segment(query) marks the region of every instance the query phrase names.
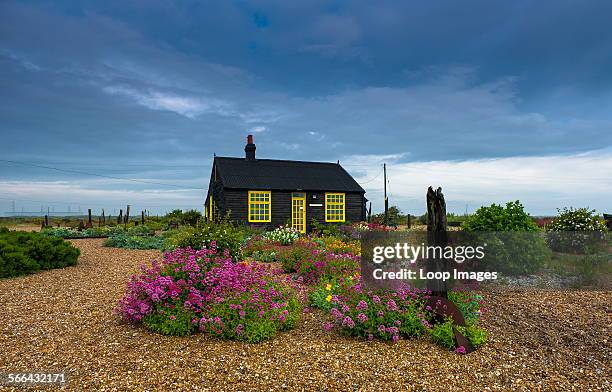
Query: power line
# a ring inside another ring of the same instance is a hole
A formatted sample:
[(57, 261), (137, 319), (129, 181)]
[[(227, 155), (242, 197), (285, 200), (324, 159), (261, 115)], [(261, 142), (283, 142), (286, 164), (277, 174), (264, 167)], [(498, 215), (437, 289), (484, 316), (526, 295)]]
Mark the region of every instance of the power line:
[(1, 162), (7, 162), (9, 163), (46, 169), (69, 173), (87, 175), (111, 179), (141, 183), (153, 185), (157, 185), (174, 187), (187, 190), (208, 190), (205, 188), (186, 188), (180, 185), (164, 183), (125, 178), (105, 175), (94, 173), (86, 172), (78, 170), (68, 169), (62, 169), (50, 166), (41, 165), (35, 164), (2, 159), (0, 159)]
[(381, 168), (377, 175), (370, 179), (366, 181), (361, 181), (360, 184), (362, 185), (367, 184), (375, 180), (380, 177), (380, 176), (383, 172), (383, 169)]

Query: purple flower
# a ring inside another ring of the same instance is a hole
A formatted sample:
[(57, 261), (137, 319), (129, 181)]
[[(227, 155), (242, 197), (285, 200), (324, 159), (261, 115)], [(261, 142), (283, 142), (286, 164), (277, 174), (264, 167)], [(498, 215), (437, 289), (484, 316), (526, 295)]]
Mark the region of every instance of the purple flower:
[(380, 304), (381, 300), (380, 299), (377, 295), (375, 295), (372, 297), (372, 301), (377, 304)]
[(360, 300), (356, 307), (357, 310), (367, 310), (368, 308), (367, 302), (363, 301), (365, 300)]
[(325, 322), (323, 325), (324, 330), (329, 331), (333, 328), (334, 324), (330, 322)]
[(386, 327), (383, 325), (379, 325), (378, 330), (381, 333), (385, 333), (386, 331)]
[(399, 336), (396, 334), (395, 333), (392, 337), (393, 344), (394, 343), (395, 343), (399, 340)]
[(455, 353), (464, 355), (468, 353), (467, 352), (464, 346), (460, 346), (456, 348)]
[(368, 320), (367, 316), (363, 313), (360, 313), (357, 318), (359, 322), (363, 324), (364, 323)]
[(387, 309), (390, 311), (397, 311), (398, 309), (396, 302), (393, 300), (389, 300), (387, 303)]
[(343, 319), (342, 323), (342, 327), (343, 326), (347, 327), (351, 329), (354, 328), (355, 324), (353, 320), (348, 316), (347, 316)]

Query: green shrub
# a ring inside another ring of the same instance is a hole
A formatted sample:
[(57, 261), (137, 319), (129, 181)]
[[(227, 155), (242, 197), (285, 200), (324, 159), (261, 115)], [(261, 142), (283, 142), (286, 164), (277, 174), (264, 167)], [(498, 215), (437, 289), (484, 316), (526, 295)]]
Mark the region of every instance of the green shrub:
[[(429, 331), (432, 340), (436, 343), (451, 350), (457, 348), (455, 342), (453, 330), (453, 324), (452, 320), (448, 320), (443, 323), (436, 324)], [(478, 347), (485, 343), (487, 339), (487, 334), (485, 330), (474, 325), (469, 324), (465, 327), (456, 325), (455, 327), (457, 331), (464, 335), (474, 347)]]
[(211, 222), (202, 222), (196, 227), (184, 227), (168, 235), (164, 243), (163, 248), (167, 250), (190, 247), (194, 249), (210, 248), (214, 240), (218, 249), (222, 251), (227, 250), (234, 261), (239, 261), (242, 257), (242, 245), (244, 238), (244, 232), (239, 228), (228, 222), (213, 223)]
[(313, 251), (317, 248), (313, 243), (305, 241), (298, 241), (292, 245), (294, 246), (278, 250), (276, 254), (276, 258), (281, 264), (285, 272), (297, 272), (297, 267), (302, 261), (312, 257)]
[(158, 310), (158, 312), (147, 315), (142, 320), (145, 326), (152, 331), (166, 335), (183, 336), (189, 335), (195, 333), (197, 330), (197, 323), (193, 323), (192, 321), (196, 316), (195, 312), (186, 310), (182, 307), (177, 307), (173, 308), (163, 307), (163, 309)]
[(275, 262), (276, 260), (276, 252), (272, 249), (266, 249), (262, 250), (256, 251), (252, 253), (252, 256), (255, 261), (264, 262)]
[(108, 237), (104, 244), (105, 247), (110, 247), (132, 249), (162, 249), (164, 242), (164, 238), (157, 236), (145, 236), (131, 235), (124, 233), (119, 233)]
[(521, 203), (518, 200), (513, 202), (508, 202), (505, 207), (495, 204), (488, 207), (481, 207), (472, 215), (467, 218), (462, 226), (464, 230), (479, 232), (535, 232), (539, 230), (537, 225), (525, 211)]
[(447, 291), (448, 299), (454, 303), (461, 312), (466, 322), (471, 323), (475, 323), (479, 319), (481, 312), (480, 308), (480, 304), (482, 300), (482, 296), (473, 292), (467, 291)]
[(505, 207), (493, 204), (489, 207), (481, 207), (472, 215), (467, 218), (462, 227), (466, 231), (475, 233), (480, 243), (487, 244), (483, 268), (488, 270), (497, 271), (510, 275), (527, 274), (538, 271), (550, 257), (550, 251), (536, 224), (526, 212), (519, 201), (507, 203)]
[(0, 278), (10, 277), (28, 274), (36, 272), (40, 270), (46, 270), (74, 265), (76, 264), (80, 251), (69, 243), (59, 238), (54, 238), (43, 235), (39, 233), (15, 232), (11, 232), (7, 230), (0, 230)]

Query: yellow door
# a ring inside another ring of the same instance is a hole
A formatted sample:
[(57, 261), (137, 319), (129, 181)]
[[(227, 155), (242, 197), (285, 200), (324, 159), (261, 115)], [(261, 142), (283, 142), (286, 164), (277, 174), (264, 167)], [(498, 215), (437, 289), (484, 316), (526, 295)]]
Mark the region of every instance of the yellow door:
[(292, 227), (302, 233), (306, 233), (306, 197), (305, 193), (292, 193)]

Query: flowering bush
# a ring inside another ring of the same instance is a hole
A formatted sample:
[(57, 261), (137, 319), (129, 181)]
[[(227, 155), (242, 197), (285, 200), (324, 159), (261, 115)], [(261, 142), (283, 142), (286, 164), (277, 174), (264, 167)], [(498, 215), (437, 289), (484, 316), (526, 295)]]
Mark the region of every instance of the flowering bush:
[(606, 223), (602, 218), (598, 216), (596, 210), (590, 210), (587, 208), (581, 208), (575, 209), (571, 207), (569, 208), (558, 209), (559, 214), (548, 227), (548, 230), (553, 231), (597, 231), (602, 232), (607, 231)]
[(241, 229), (228, 222), (210, 223), (212, 222), (202, 222), (195, 227), (184, 227), (168, 235), (164, 243), (164, 249), (169, 250), (173, 250), (179, 248), (185, 248), (189, 247), (195, 249), (210, 248), (213, 241), (220, 250), (228, 250), (233, 260), (238, 262), (242, 257), (242, 245), (244, 237)]
[(307, 258), (312, 258), (313, 252), (317, 250), (316, 244), (304, 239), (297, 239), (291, 247), (280, 249), (276, 252), (276, 258), (281, 264), (285, 272), (296, 272), (297, 265)]
[(322, 237), (315, 240), (318, 244), (319, 242), (324, 249), (333, 253), (339, 254), (343, 254), (350, 253), (356, 255), (361, 255), (361, 247), (359, 242), (351, 241), (346, 241), (346, 242), (334, 237)]
[(243, 247), (243, 255), (248, 257), (252, 256), (254, 252), (266, 250), (270, 248), (270, 244), (259, 236), (254, 236), (247, 239)]
[(299, 238), (299, 231), (289, 226), (281, 226), (271, 231), (263, 234), (263, 238), (269, 241), (279, 243), (282, 245), (289, 245)]
[(546, 240), (550, 248), (557, 252), (578, 253), (595, 253), (606, 250), (609, 245), (609, 237), (607, 235), (607, 226), (605, 221), (597, 215), (596, 211), (585, 208), (581, 208), (575, 209), (570, 207), (559, 210), (559, 214), (548, 227), (548, 232), (546, 235)]
[(263, 265), (233, 262), (228, 251), (218, 254), (214, 241), (210, 249), (195, 250), (187, 248), (165, 253), (161, 263), (154, 261), (149, 268), (143, 267), (141, 274), (132, 277), (125, 294), (116, 308), (116, 313), (129, 322), (142, 323), (151, 330), (164, 334), (184, 335), (200, 331), (225, 338), (256, 342), (262, 341), (275, 335), (277, 331), (293, 328), (300, 314), (300, 306), (293, 292), (274, 280)]
[(411, 337), (423, 335), (427, 329), (432, 327), (428, 320), (431, 316), (430, 309), (426, 309), (425, 300), (429, 296), (428, 292), (417, 289), (403, 288), (391, 291), (377, 291), (365, 290), (360, 282), (341, 295), (332, 295), (330, 299), (331, 305), (330, 312), (334, 319), (334, 324), (348, 335), (364, 337), (369, 340), (376, 339), (397, 341), (400, 336)]
[(316, 283), (323, 279), (330, 279), (349, 276), (352, 276), (358, 273), (360, 257), (349, 253), (343, 254), (336, 254), (318, 250), (314, 250), (308, 258), (299, 260), (295, 266), (295, 270), (299, 279), (305, 283)]

